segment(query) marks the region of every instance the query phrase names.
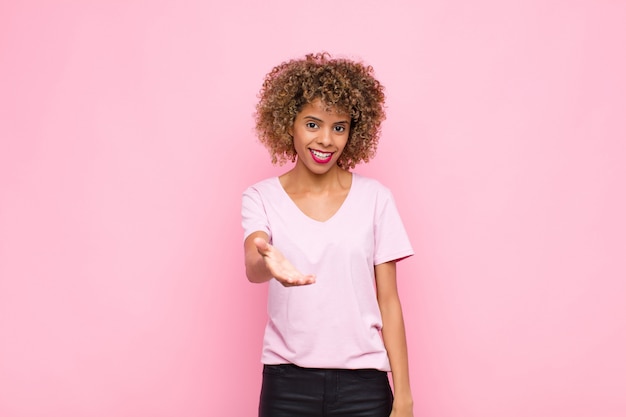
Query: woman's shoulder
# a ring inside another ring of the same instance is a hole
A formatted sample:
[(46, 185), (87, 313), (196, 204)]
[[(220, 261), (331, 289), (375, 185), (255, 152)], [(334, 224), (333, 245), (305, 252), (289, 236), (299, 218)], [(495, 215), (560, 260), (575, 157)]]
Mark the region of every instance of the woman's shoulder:
[(390, 189), (378, 180), (374, 178), (361, 175), (362, 174), (353, 173), (353, 182), (359, 189), (367, 191), (369, 193), (374, 192), (378, 193), (380, 192), (385, 194), (390, 193)]
[(275, 177), (270, 177), (259, 181), (249, 186), (245, 189), (244, 193), (254, 190), (258, 192), (266, 192), (274, 190), (280, 185), (278, 177), (274, 176)]

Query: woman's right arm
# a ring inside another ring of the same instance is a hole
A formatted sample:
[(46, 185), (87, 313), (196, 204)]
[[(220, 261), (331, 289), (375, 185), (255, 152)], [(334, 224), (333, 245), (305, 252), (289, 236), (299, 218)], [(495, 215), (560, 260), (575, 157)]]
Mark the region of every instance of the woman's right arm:
[(257, 231), (249, 235), (244, 242), (245, 258), (246, 274), (249, 281), (255, 283), (260, 283), (268, 281), (272, 278), (272, 274), (267, 267), (265, 262), (254, 241), (257, 238), (261, 239), (267, 243), (269, 239), (267, 234), (261, 231)]
[(273, 278), (277, 280), (284, 286), (310, 285), (316, 281), (314, 275), (306, 275), (297, 270), (280, 252), (269, 243), (269, 238), (266, 232), (258, 231), (252, 233), (246, 238), (244, 243), (246, 275), (249, 281), (255, 283), (260, 283), (268, 281)]

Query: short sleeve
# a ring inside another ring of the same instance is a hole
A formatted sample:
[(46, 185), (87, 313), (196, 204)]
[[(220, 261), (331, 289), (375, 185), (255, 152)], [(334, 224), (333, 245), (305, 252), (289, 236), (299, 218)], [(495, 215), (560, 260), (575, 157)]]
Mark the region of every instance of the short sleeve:
[(260, 193), (253, 186), (244, 191), (242, 198), (242, 207), (241, 211), (242, 217), (242, 226), (244, 230), (244, 239), (254, 232), (261, 231), (267, 233), (271, 242), (271, 233), (265, 207)]
[(376, 216), (374, 228), (375, 232), (375, 241), (374, 264), (376, 265), (391, 261), (398, 261), (413, 255), (414, 253), (391, 192), (388, 189), (384, 188), (378, 193), (376, 211)]

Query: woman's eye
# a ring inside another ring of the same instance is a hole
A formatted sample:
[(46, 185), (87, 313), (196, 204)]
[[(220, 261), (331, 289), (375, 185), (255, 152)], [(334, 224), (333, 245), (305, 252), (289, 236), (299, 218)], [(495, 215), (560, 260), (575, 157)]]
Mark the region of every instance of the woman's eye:
[(334, 128), (336, 132), (343, 132), (345, 131), (345, 127), (343, 126), (335, 126), (335, 128)]
[(313, 122), (307, 122), (306, 125), (307, 128), (309, 128), (313, 129), (317, 127), (317, 124)]

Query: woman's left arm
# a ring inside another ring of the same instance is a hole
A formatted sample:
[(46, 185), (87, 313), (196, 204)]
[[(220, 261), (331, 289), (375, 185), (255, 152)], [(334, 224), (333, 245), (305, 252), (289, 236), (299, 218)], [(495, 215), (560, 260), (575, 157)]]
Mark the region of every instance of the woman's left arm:
[(375, 265), (375, 272), (378, 302), (382, 317), (383, 326), (382, 333), (384, 343), (387, 350), (391, 368), (394, 391), (394, 402), (391, 417), (413, 417), (413, 402), (409, 380), (408, 356), (405, 329), (401, 305), (398, 294), (396, 278), (396, 261)]

